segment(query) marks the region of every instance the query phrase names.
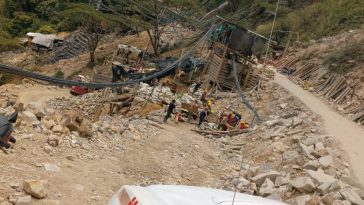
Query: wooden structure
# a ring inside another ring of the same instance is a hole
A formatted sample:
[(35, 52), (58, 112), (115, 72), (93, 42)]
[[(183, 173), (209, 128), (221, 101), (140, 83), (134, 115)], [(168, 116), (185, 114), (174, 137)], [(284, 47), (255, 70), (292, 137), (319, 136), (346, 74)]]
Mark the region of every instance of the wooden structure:
[(238, 55), (242, 62), (237, 62), (238, 72), (238, 78), (240, 79), (241, 87), (244, 89), (248, 89), (254, 87), (258, 83), (259, 79), (258, 75), (255, 75), (251, 66), (247, 62), (251, 64), (255, 64), (254, 62), (240, 55), (235, 51), (229, 48), (225, 45), (221, 43), (215, 42), (212, 47), (212, 50), (209, 55), (208, 62), (205, 67), (204, 72), (207, 76), (207, 80), (215, 85), (221, 89), (234, 90), (236, 85), (233, 73), (232, 64), (232, 59), (229, 59), (229, 56), (234, 55)]

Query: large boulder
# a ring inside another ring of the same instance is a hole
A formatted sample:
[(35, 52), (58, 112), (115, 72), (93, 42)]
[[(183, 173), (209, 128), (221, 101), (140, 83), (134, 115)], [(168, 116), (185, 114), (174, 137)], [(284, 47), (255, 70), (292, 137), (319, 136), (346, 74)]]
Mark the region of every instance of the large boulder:
[(291, 151), (288, 151), (283, 153), (282, 158), (285, 161), (290, 162), (294, 161), (299, 157), (299, 153), (295, 150)]
[(357, 193), (356, 193), (354, 189), (350, 187), (347, 187), (345, 188), (341, 190), (340, 189), (340, 194), (341, 194), (343, 198), (355, 205), (363, 205), (364, 203), (363, 201)]
[(300, 143), (299, 144), (299, 145), (304, 155), (310, 159), (312, 159), (312, 160), (316, 158), (311, 154), (313, 151), (313, 149), (312, 149), (308, 146), (304, 144)]
[(30, 195), (26, 195), (28, 196), (19, 197), (17, 200), (15, 205), (32, 205), (32, 199)]
[(335, 200), (341, 200), (342, 198), (341, 194), (338, 192), (331, 192), (327, 194), (322, 197), (322, 203), (326, 205), (332, 205)]
[(65, 127), (66, 127), (71, 131), (75, 131), (79, 133), (81, 137), (91, 137), (92, 135), (92, 133), (91, 124), (89, 120), (85, 118), (83, 118), (81, 114), (77, 112), (67, 112), (63, 114), (62, 123)]
[(32, 123), (38, 121), (38, 119), (35, 114), (29, 111), (25, 111), (23, 112), (22, 112), (20, 117), (22, 118), (20, 119), (29, 123)]
[(320, 137), (318, 136), (310, 136), (312, 137), (307, 137), (307, 138), (302, 140), (301, 143), (307, 146), (314, 145), (318, 143), (320, 139)]
[(274, 193), (276, 190), (276, 189), (273, 182), (268, 178), (266, 178), (264, 182), (260, 188), (259, 191), (260, 196), (261, 196), (265, 197), (270, 195)]
[(294, 188), (303, 193), (310, 193), (314, 191), (315, 189), (315, 185), (311, 178), (307, 177), (299, 177), (293, 180), (292, 180), (291, 184)]
[(332, 165), (333, 161), (333, 157), (330, 155), (329, 155), (319, 158), (319, 162), (323, 167), (327, 167), (331, 165)]
[(260, 174), (257, 175), (251, 178), (251, 179), (255, 184), (260, 185), (264, 183), (262, 182), (264, 182), (266, 178), (268, 178), (272, 181), (276, 181), (275, 180), (279, 175), (280, 177), (280, 173), (276, 171), (272, 170), (271, 171)]
[(289, 204), (296, 205), (306, 205), (307, 202), (311, 199), (310, 195), (301, 195), (303, 196), (299, 196), (295, 198), (291, 199)]
[(48, 193), (48, 181), (44, 180), (24, 180), (23, 184), (23, 188), (25, 192), (36, 198), (41, 199), (46, 197)]
[(304, 169), (305, 169), (317, 171), (317, 170), (321, 165), (318, 160), (312, 160), (308, 162), (301, 167)]
[(316, 183), (319, 185), (326, 183), (333, 183), (337, 181), (338, 180), (333, 177), (328, 175), (326, 175), (326, 174), (311, 170), (306, 170), (306, 172), (314, 181)]
[(38, 118), (43, 118), (46, 114), (47, 113), (45, 108), (42, 104), (33, 102), (29, 104), (28, 103), (26, 110), (30, 111), (35, 114)]

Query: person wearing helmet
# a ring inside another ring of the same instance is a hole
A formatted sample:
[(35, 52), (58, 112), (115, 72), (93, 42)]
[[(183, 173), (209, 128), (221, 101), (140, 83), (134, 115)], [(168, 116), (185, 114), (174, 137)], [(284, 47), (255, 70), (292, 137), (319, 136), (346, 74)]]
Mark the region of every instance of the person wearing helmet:
[(242, 120), (240, 120), (239, 125), (239, 129), (244, 129), (249, 128), (249, 125)]
[(211, 111), (211, 108), (214, 103), (214, 99), (212, 98), (207, 101), (207, 106), (210, 111)]
[(206, 89), (204, 89), (201, 95), (201, 100), (204, 104), (205, 103), (208, 101), (206, 99), (208, 92)]

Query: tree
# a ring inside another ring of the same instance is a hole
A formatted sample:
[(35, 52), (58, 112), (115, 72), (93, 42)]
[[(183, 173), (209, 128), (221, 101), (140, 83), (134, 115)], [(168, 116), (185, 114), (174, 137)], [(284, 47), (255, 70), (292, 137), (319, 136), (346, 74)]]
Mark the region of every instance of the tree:
[(198, 1), (194, 0), (188, 0), (190, 1), (182, 0), (164, 0), (162, 4), (159, 0), (153, 0), (151, 1), (141, 1), (137, 3), (140, 8), (144, 8), (143, 10), (139, 9), (137, 10), (140, 15), (145, 22), (150, 23), (151, 27), (144, 28), (147, 32), (155, 55), (158, 56), (160, 55), (161, 49), (162, 44), (161, 39), (166, 30), (168, 26), (172, 26), (179, 20), (180, 23), (188, 23), (192, 21), (192, 19), (186, 17), (187, 12), (189, 16), (194, 15), (199, 12)]
[(86, 34), (87, 38), (87, 44), (90, 57), (89, 62), (89, 66), (92, 67), (95, 65), (95, 52), (99, 43), (103, 36), (105, 32), (103, 26), (103, 22), (100, 22), (96, 20), (91, 17), (88, 17), (81, 28), (82, 32)]

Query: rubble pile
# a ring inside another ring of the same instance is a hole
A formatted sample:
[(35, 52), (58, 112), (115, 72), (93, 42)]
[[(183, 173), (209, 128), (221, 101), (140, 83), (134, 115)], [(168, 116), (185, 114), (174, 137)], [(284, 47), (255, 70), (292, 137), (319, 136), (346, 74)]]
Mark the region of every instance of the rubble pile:
[[(144, 83), (140, 83), (140, 88), (137, 92), (137, 96), (146, 100), (150, 101), (154, 103), (168, 102), (172, 99), (176, 99), (176, 102), (178, 106), (182, 103), (191, 103), (198, 99), (197, 98), (192, 96), (187, 93), (185, 93), (174, 95), (171, 91), (169, 87), (161, 86), (157, 86), (154, 88)], [(195, 96), (200, 96), (201, 94), (201, 89), (195, 93)], [(192, 93), (192, 88), (190, 90)]]
[(167, 102), (171, 100), (174, 96), (169, 87), (159, 86), (157, 86), (154, 88), (145, 83), (141, 83), (140, 85), (140, 89), (138, 91), (137, 96), (144, 99), (148, 100), (154, 103)]
[(358, 189), (348, 184), (350, 176), (349, 164), (344, 159), (341, 151), (332, 137), (326, 135), (320, 131), (320, 123), (317, 117), (298, 103), (295, 98), (291, 97), (284, 91), (274, 87), (272, 95), (277, 97), (270, 105), (271, 114), (265, 122), (253, 133), (244, 134), (239, 136), (221, 138), (216, 141), (220, 146), (228, 159), (240, 164), (241, 154), (244, 158), (240, 178), (230, 175), (223, 178), (220, 187), (229, 190), (235, 190), (235, 188), (240, 192), (257, 195), (283, 201), (292, 204), (323, 204), (327, 205), (338, 204), (363, 204), (361, 197), (363, 193)]
[(71, 111), (76, 110), (80, 110), (85, 116), (90, 117), (94, 115), (101, 101), (108, 97), (112, 96), (112, 90), (109, 88), (105, 89), (103, 89), (99, 90), (79, 96), (67, 98), (64, 97), (52, 99), (48, 101), (48, 107), (55, 110)]

